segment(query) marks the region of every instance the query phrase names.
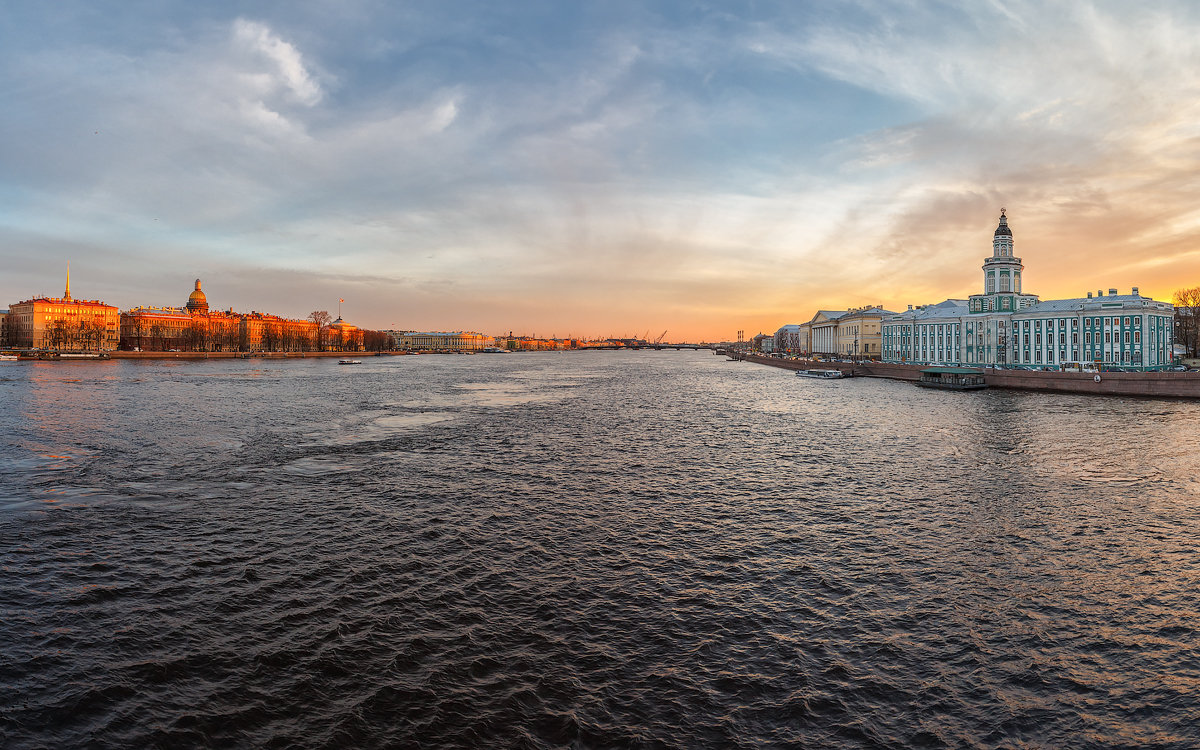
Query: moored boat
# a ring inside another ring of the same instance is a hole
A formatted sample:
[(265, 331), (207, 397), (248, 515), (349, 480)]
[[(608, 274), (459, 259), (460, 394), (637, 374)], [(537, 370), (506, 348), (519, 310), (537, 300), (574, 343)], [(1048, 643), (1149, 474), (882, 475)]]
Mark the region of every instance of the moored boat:
[(949, 367), (932, 367), (921, 370), (920, 380), (915, 381), (918, 386), (948, 390), (976, 390), (988, 387), (982, 370), (969, 368)]
[(347, 365), (362, 364), (361, 360), (349, 359), (340, 359), (338, 362), (339, 365)]
[(842, 371), (837, 369), (807, 369), (795, 371), (796, 376), (809, 378), (826, 380), (839, 379), (846, 377)]

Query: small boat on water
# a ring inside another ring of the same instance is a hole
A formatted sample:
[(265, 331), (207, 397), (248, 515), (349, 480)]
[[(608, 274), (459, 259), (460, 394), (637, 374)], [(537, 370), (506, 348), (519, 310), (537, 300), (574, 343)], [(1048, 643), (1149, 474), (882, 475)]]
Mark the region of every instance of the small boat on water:
[(841, 379), (847, 376), (842, 371), (837, 369), (810, 369), (806, 370), (798, 370), (794, 373), (799, 377), (830, 380), (835, 379)]
[(19, 356), (15, 354), (6, 354), (0, 353), (0, 361), (19, 361)]
[(338, 362), (339, 365), (351, 365), (362, 364), (362, 360), (350, 359), (340, 359)]
[(921, 378), (915, 382), (917, 386), (947, 390), (975, 390), (988, 387), (982, 370), (969, 368), (947, 367), (932, 367), (921, 370)]

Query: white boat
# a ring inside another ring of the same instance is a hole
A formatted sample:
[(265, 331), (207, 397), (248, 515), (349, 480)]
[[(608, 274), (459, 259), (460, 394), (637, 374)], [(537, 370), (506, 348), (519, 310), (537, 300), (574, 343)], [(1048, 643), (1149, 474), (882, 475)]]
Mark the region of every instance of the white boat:
[(349, 365), (362, 364), (362, 360), (348, 359), (340, 359), (338, 363), (340, 365)]
[(800, 377), (820, 379), (840, 379), (845, 377), (841, 370), (833, 369), (811, 369), (809, 370), (797, 370), (795, 374)]
[(0, 361), (18, 361), (19, 359), (18, 355), (14, 354), (0, 354)]

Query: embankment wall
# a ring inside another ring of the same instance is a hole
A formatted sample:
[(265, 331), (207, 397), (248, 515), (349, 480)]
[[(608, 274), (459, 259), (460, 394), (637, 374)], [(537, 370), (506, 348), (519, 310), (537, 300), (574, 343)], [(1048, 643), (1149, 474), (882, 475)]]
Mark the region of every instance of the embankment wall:
[[(1100, 395), (1138, 396), (1177, 398), (1200, 398), (1200, 373), (1186, 372), (1118, 372), (1082, 373), (1022, 370), (997, 370), (983, 368), (987, 385), (995, 387), (1069, 393), (1082, 393)], [(914, 365), (871, 362), (856, 365), (780, 359), (748, 355), (746, 361), (794, 370), (811, 368), (840, 369), (846, 374), (911, 381), (918, 380), (924, 365)]]

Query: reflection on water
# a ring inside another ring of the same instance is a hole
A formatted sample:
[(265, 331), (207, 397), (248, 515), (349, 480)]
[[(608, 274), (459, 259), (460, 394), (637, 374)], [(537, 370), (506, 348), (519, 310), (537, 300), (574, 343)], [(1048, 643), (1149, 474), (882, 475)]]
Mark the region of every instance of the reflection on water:
[(1199, 746), (1200, 664), (1197, 657), (1200, 404), (1007, 392), (945, 393), (867, 378), (827, 383), (692, 352), (587, 353), (371, 358), (349, 372), (328, 360), (23, 363), (0, 372), (0, 731), (6, 746), (115, 746), (932, 747)]

